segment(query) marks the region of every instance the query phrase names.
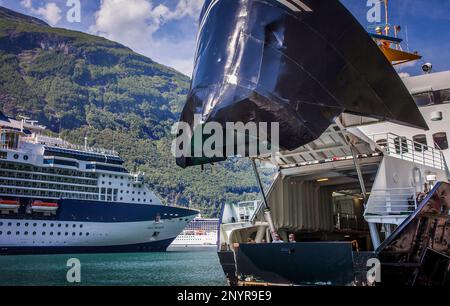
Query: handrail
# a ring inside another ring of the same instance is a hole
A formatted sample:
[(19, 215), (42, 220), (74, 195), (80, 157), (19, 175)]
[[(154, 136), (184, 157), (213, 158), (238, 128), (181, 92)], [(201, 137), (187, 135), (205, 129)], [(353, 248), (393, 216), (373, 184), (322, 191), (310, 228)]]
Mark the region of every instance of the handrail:
[(364, 216), (371, 215), (389, 215), (410, 214), (416, 210), (418, 206), (417, 198), (417, 194), (415, 188), (411, 187), (406, 187), (404, 188), (378, 189), (372, 190), (368, 202), (365, 212)]
[(392, 133), (381, 133), (377, 134), (371, 135), (372, 140), (382, 147), (387, 155), (410, 161), (443, 170), (446, 170), (445, 160), (442, 151), (426, 144), (420, 143)]
[(65, 149), (69, 149), (84, 152), (94, 153), (113, 156), (117, 157), (120, 155), (115, 151), (101, 148), (87, 147), (70, 143), (60, 138), (49, 137), (47, 136), (37, 135), (33, 137), (21, 137), (21, 141), (36, 144), (41, 144)]

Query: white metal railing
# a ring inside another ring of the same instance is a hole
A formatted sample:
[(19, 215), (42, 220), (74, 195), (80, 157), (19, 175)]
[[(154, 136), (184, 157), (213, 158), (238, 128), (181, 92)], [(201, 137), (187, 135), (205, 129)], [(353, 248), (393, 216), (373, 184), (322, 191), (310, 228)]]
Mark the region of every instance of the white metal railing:
[(21, 141), (30, 143), (46, 145), (54, 147), (62, 148), (79, 151), (83, 152), (87, 152), (100, 154), (104, 154), (114, 156), (119, 156), (119, 154), (115, 151), (101, 148), (87, 147), (70, 143), (59, 138), (50, 137), (39, 135), (31, 137), (21, 137)]
[(372, 190), (369, 198), (365, 212), (365, 216), (372, 215), (384, 216), (397, 215), (410, 215), (418, 208), (417, 195), (415, 188), (408, 187), (406, 188), (376, 189)]
[(442, 151), (425, 144), (421, 143), (391, 133), (375, 134), (371, 136), (372, 140), (385, 150), (386, 154), (405, 160), (435, 168), (442, 170), (446, 170), (446, 166)]

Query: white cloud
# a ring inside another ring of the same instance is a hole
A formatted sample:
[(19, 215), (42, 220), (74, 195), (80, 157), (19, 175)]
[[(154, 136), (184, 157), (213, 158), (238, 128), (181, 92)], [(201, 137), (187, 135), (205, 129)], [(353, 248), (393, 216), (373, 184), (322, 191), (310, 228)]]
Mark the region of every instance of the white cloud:
[(56, 3), (50, 2), (52, 3), (48, 3), (43, 7), (39, 7), (36, 11), (37, 14), (45, 18), (49, 23), (49, 24), (53, 26), (57, 24), (61, 19), (61, 10)]
[(167, 6), (163, 4), (154, 6), (151, 0), (102, 0), (99, 9), (96, 14), (96, 19), (95, 24), (90, 27), (89, 31), (93, 34), (99, 35), (121, 43), (131, 48), (137, 52), (150, 57), (156, 61), (172, 67), (188, 75), (192, 73), (192, 64), (195, 45), (194, 37), (190, 37), (180, 41), (175, 41), (168, 39), (156, 39), (154, 34), (163, 26), (170, 21), (179, 20), (188, 17), (198, 17), (204, 0), (180, 0), (175, 8), (171, 9)]
[(32, 1), (30, 0), (23, 0), (20, 2), (22, 6), (28, 9), (31, 9), (32, 7)]
[(32, 0), (22, 0), (20, 3), (23, 7), (27, 9), (32, 13), (39, 16), (43, 17), (49, 24), (53, 26), (57, 24), (61, 19), (62, 18), (61, 14), (61, 10), (57, 4), (53, 2), (48, 3), (44, 6), (36, 8), (33, 7), (33, 5)]

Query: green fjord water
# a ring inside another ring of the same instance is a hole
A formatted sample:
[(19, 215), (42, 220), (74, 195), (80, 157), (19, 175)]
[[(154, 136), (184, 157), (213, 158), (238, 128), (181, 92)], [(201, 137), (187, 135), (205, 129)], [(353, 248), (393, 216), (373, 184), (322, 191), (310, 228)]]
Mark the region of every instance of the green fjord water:
[(15, 256), (0, 256), (0, 286), (34, 285), (70, 285), (65, 278), (69, 269), (66, 265), (69, 258), (78, 258), (81, 263), (81, 285), (98, 285), (103, 286), (116, 285), (131, 286), (135, 285), (154, 286), (169, 286), (173, 285), (186, 286), (226, 285), (226, 281), (218, 260), (215, 248), (203, 248), (191, 249), (172, 249), (165, 253), (99, 254), (51, 255)]

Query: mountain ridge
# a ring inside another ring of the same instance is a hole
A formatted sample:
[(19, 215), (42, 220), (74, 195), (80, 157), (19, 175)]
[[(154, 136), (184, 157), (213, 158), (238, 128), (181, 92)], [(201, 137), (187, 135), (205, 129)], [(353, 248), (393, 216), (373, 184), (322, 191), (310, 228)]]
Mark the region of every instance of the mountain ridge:
[(83, 143), (84, 136), (88, 137), (88, 145), (116, 149), (124, 159), (129, 170), (145, 172), (147, 182), (167, 204), (192, 205), (205, 211), (208, 216), (216, 215), (224, 202), (254, 199), (258, 192), (250, 166), (246, 161), (237, 159), (218, 165), (209, 165), (203, 170), (196, 168), (183, 170), (177, 167), (170, 150), (173, 137), (170, 133), (172, 125), (178, 120), (190, 85), (190, 79), (172, 68), (162, 65), (134, 52), (130, 48), (104, 38), (65, 29), (54, 28), (36, 18), (17, 13), (0, 7), (0, 104), (2, 112), (13, 118), (23, 114), (47, 126), (50, 134), (56, 134), (73, 143)]

